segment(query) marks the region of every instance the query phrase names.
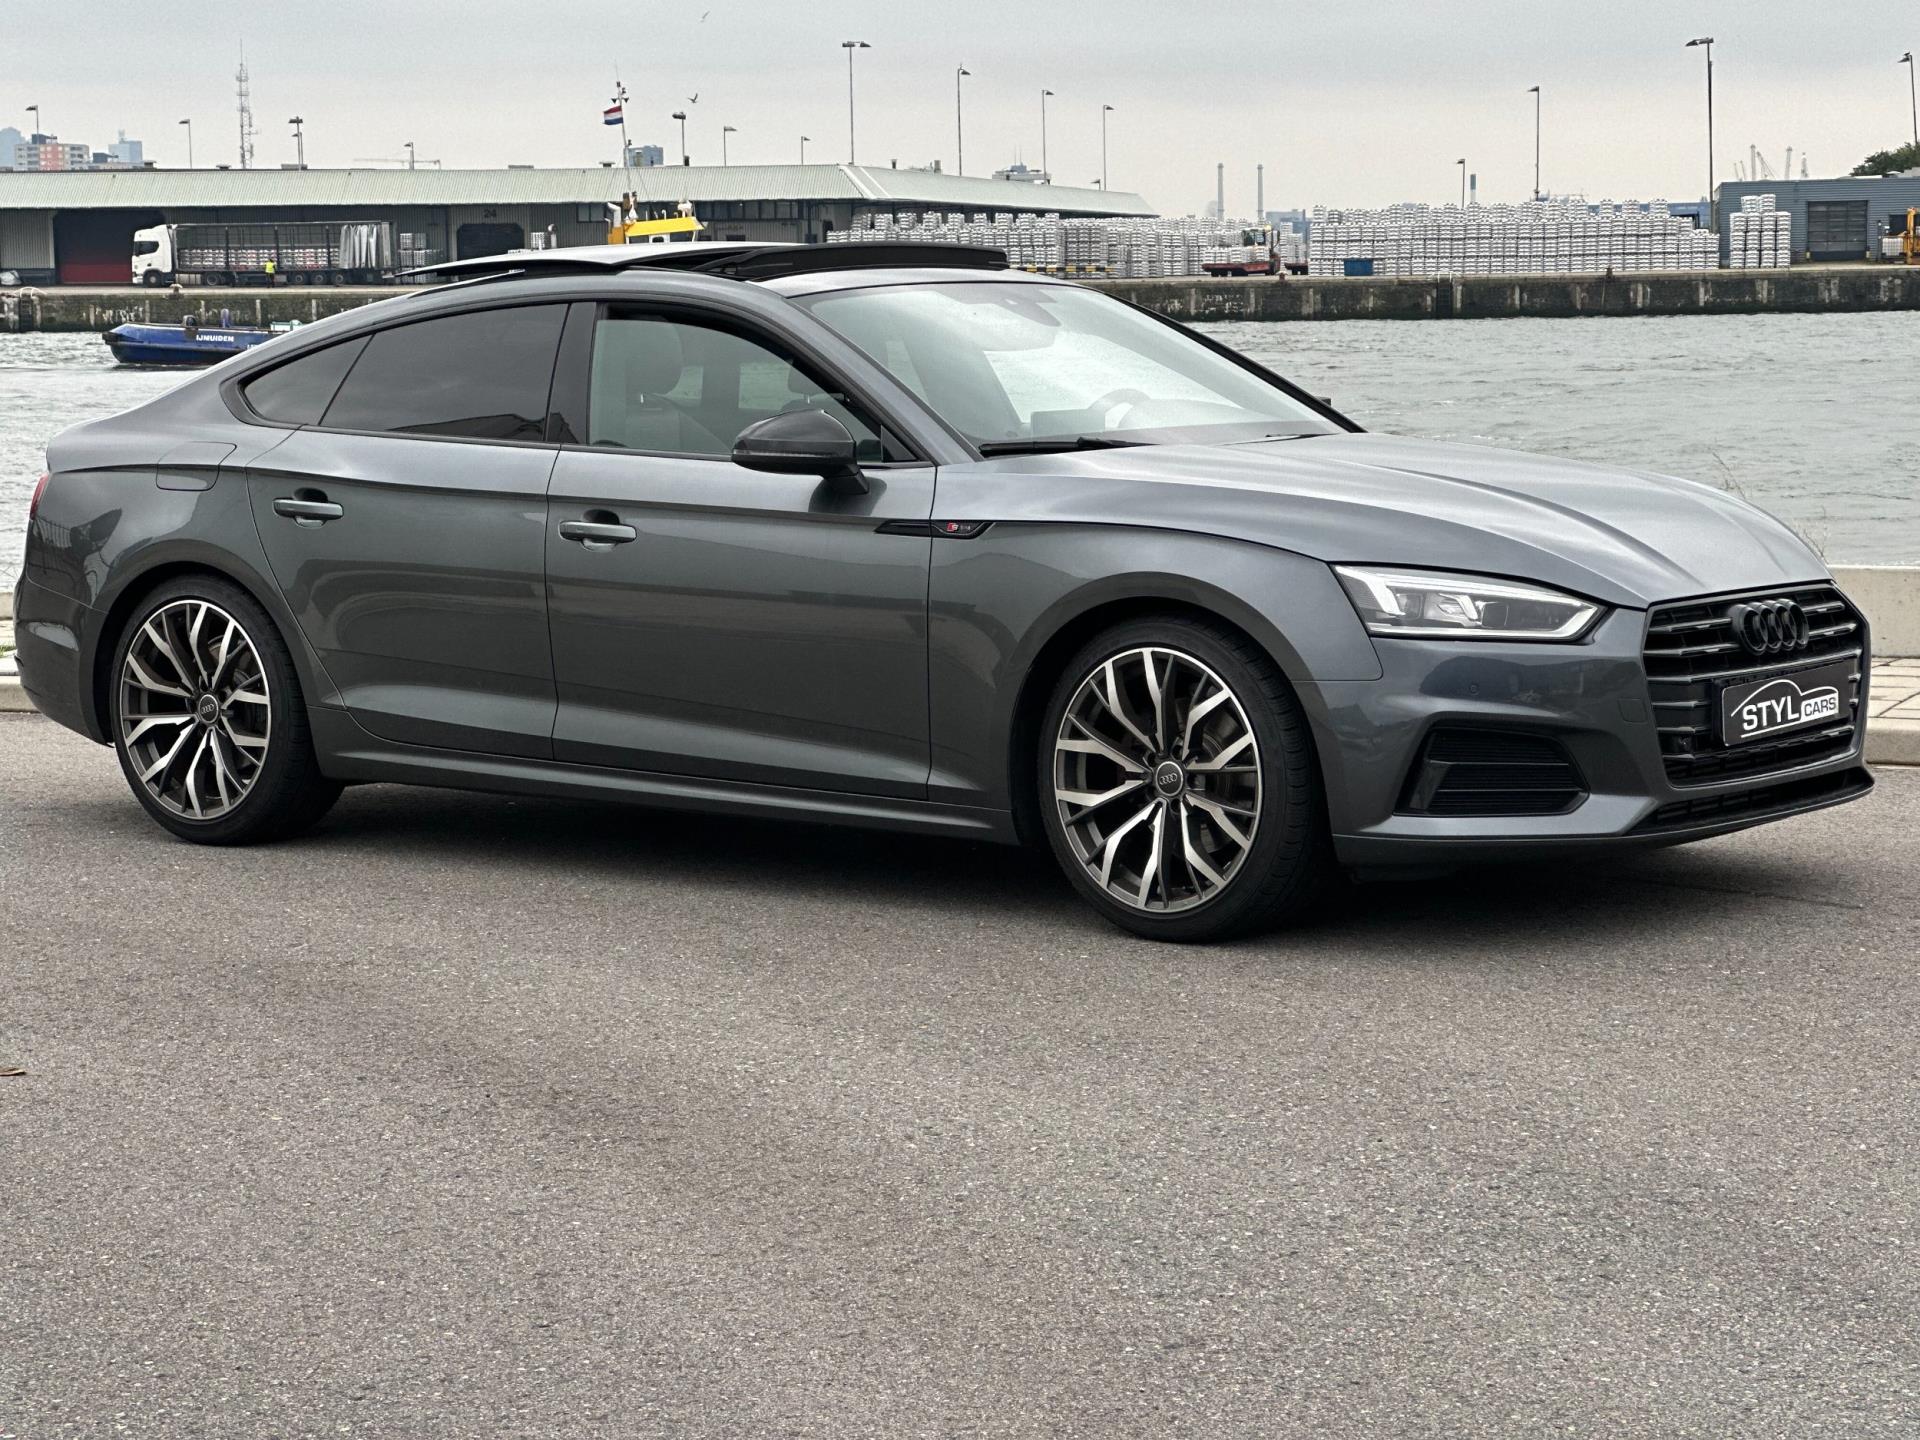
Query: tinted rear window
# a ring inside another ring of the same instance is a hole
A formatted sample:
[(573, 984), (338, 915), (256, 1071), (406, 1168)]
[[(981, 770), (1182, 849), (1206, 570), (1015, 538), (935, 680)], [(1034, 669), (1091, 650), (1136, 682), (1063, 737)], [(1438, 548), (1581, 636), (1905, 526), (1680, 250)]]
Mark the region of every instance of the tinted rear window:
[(565, 305), (546, 305), (467, 313), (394, 327), (376, 333), (324, 415), (327, 428), (535, 441), (544, 438), (549, 395)]
[(366, 342), (364, 336), (322, 349), (274, 369), (246, 383), (244, 392), (248, 405), (263, 418), (289, 424), (306, 425), (318, 424)]

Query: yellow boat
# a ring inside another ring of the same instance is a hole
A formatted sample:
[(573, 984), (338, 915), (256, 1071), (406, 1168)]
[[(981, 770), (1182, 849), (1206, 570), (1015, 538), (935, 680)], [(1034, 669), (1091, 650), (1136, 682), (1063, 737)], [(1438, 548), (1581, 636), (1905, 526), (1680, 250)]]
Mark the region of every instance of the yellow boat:
[(619, 204), (608, 204), (611, 217), (606, 242), (614, 245), (671, 243), (696, 240), (706, 227), (694, 216), (691, 202), (681, 201), (674, 215), (642, 218), (639, 212), (637, 198), (629, 194), (624, 196)]

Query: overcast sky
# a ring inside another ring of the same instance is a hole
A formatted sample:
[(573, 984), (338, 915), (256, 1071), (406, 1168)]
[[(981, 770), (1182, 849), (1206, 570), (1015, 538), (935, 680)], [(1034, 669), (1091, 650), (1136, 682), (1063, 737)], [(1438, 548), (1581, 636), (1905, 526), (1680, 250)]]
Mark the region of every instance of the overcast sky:
[(847, 158), (845, 38), (870, 41), (857, 60), (860, 161), (954, 164), (954, 67), (965, 63), (967, 172), (1040, 161), (1039, 91), (1049, 87), (1048, 159), (1059, 183), (1083, 184), (1100, 173), (1100, 106), (1108, 103), (1110, 184), (1142, 192), (1163, 213), (1196, 211), (1212, 194), (1215, 161), (1227, 163), (1229, 209), (1251, 211), (1255, 162), (1266, 163), (1268, 206), (1442, 201), (1458, 193), (1457, 158), (1467, 157), (1486, 200), (1523, 200), (1533, 185), (1533, 83), (1544, 87), (1546, 187), (1596, 198), (1697, 197), (1706, 187), (1704, 60), (1687, 38), (1714, 35), (1717, 150), (1721, 179), (1758, 144), (1778, 171), (1788, 145), (1811, 157), (1813, 173), (1843, 173), (1868, 153), (1911, 136), (1904, 50), (1920, 49), (1920, 2), (1838, 6), (1800, 0), (1410, 0), (1298, 4), (1125, 0), (1058, 6), (991, 0), (946, 4), (892, 0), (695, 0), (642, 4), (465, 0), (460, 6), (359, 0), (193, 0), (141, 6), (70, 0), (21, 8), (0, 51), (0, 124), (28, 128), (35, 101), (52, 132), (102, 149), (122, 127), (164, 166), (186, 163), (181, 117), (193, 116), (197, 164), (232, 163), (236, 149), (233, 72), (244, 39), (258, 127), (257, 166), (293, 160), (287, 116), (305, 115), (310, 166), (402, 155), (405, 140), (451, 167), (590, 165), (617, 154), (617, 132), (600, 125), (617, 67), (630, 92), (629, 136), (677, 149), (672, 110), (690, 107), (688, 145), (696, 163), (717, 163), (723, 123), (734, 162), (793, 162), (805, 132), (812, 161)]

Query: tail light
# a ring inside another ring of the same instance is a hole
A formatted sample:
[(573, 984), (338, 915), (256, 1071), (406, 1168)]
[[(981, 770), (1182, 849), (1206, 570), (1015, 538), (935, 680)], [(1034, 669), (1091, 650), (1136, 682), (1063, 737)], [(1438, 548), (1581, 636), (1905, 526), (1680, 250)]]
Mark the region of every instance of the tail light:
[(42, 473), (32, 493), (28, 514), (28, 518), (30, 522), (36, 515), (43, 496), (49, 484), (51, 478), (50, 474)]

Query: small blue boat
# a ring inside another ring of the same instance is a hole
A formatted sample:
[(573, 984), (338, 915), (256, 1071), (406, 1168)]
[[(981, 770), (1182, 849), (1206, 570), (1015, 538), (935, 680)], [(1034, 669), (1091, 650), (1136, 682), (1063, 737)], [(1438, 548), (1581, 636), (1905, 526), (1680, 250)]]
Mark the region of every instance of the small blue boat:
[(104, 332), (103, 338), (119, 364), (133, 366), (207, 366), (271, 339), (274, 331), (247, 327), (128, 323)]

